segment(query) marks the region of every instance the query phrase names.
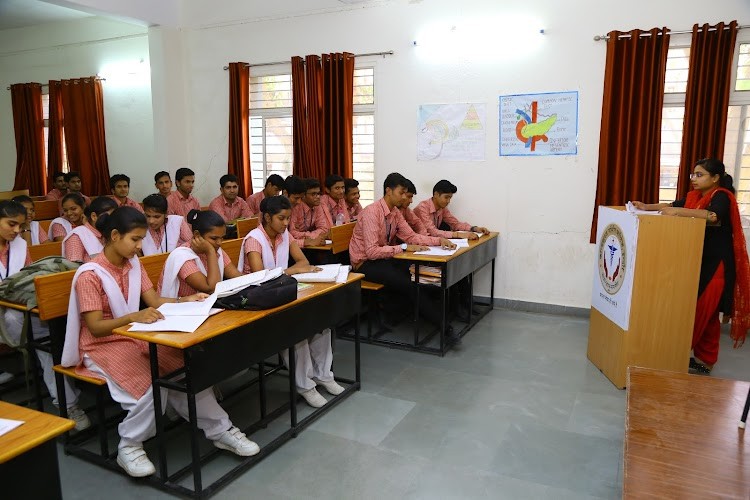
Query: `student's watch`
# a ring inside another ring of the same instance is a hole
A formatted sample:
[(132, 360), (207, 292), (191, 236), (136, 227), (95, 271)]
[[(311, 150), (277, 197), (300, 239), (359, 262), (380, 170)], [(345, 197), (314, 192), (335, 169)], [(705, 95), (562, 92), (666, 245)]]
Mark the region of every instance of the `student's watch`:
[(407, 243), (402, 243), (401, 245), (401, 249), (404, 251), (408, 250), (407, 249), (407, 245), (408, 247)]

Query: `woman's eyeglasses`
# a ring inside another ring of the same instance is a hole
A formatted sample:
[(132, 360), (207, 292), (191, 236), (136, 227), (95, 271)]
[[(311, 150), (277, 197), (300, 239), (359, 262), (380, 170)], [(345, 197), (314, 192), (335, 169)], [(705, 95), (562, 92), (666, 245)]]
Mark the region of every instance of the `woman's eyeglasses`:
[(699, 179), (708, 174), (706, 174), (702, 172), (693, 172), (695, 173), (691, 173), (689, 176), (690, 179)]

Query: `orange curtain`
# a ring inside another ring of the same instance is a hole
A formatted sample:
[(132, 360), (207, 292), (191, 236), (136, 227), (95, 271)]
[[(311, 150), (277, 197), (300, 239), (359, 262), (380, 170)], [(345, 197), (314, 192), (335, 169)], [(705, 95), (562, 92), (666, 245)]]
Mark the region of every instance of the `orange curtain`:
[(44, 120), (42, 102), (41, 85), (37, 83), (11, 84), (12, 111), (13, 116), (17, 157), (14, 190), (24, 189), (28, 188), (30, 195), (39, 196), (46, 194), (47, 190), (46, 165), (44, 139)]
[(680, 163), (677, 190), (677, 199), (684, 198), (690, 188), (689, 175), (696, 161), (703, 158), (714, 158), (723, 159), (729, 100), (731, 90), (733, 57), (737, 32), (737, 20), (728, 24), (720, 23), (715, 26), (704, 25), (700, 27), (697, 24), (693, 26), (688, 75)]
[(229, 63), (229, 124), (228, 155), (228, 173), (236, 176), (239, 180), (239, 196), (244, 198), (253, 193), (250, 161), (249, 130), (249, 64), (241, 62)]
[(607, 45), (596, 195), (590, 242), (595, 242), (599, 205), (623, 205), (631, 199), (651, 203), (658, 202), (662, 106), (669, 36), (667, 28), (654, 28), (647, 32), (651, 36), (641, 36), (644, 32), (636, 29), (629, 32), (629, 37), (618, 31), (610, 31)]
[(54, 179), (52, 177), (55, 172), (62, 171), (63, 167), (63, 115), (62, 100), (60, 82), (56, 81), (50, 80), (49, 85), (48, 152), (47, 178), (49, 186), (53, 186)]
[(307, 55), (304, 62), (301, 57), (292, 57), (293, 120), (294, 173), (302, 177), (314, 177), (319, 179), (322, 183), (327, 175), (333, 173), (348, 177), (352, 177), (353, 82), (354, 66), (354, 56), (348, 53), (338, 54), (323, 54), (322, 59), (315, 55)]
[(82, 192), (91, 195), (101, 195), (110, 193), (109, 177), (103, 107), (103, 94), (101, 82), (95, 77), (62, 81), (60, 86), (65, 122), (65, 139), (68, 161), (71, 170), (80, 172), (82, 179)]

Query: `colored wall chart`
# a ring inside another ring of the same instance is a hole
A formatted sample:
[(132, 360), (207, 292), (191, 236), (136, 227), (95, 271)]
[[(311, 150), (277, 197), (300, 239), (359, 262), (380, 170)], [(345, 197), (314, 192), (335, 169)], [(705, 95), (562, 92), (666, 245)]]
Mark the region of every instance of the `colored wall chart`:
[(578, 91), (566, 92), (499, 96), (499, 156), (507, 156), (577, 155)]
[(420, 105), (418, 113), (417, 148), (417, 159), (422, 161), (437, 160), (460, 161), (484, 161), (485, 154), (486, 107), (484, 103), (464, 104), (434, 104)]

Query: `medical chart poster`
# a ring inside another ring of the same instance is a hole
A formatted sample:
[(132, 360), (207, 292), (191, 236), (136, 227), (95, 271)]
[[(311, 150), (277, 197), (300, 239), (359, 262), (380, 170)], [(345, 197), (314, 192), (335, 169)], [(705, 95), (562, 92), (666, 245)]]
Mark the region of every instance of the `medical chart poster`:
[(499, 97), (499, 156), (507, 156), (577, 155), (578, 119), (578, 91), (565, 92), (505, 95)]

